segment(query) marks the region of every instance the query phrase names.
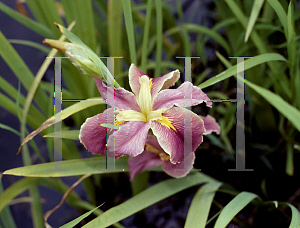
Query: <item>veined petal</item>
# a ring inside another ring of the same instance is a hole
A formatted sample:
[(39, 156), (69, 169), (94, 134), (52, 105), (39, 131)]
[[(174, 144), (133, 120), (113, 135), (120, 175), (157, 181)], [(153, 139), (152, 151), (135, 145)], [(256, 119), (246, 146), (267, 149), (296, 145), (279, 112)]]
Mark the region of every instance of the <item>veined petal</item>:
[[(119, 88), (114, 90), (114, 94), (110, 94), (112, 98), (114, 95), (114, 104), (108, 104), (120, 110), (131, 110), (140, 111), (140, 109), (138, 105), (135, 97), (134, 94), (122, 88)], [(101, 95), (103, 99), (107, 99), (107, 87), (100, 79), (94, 78), (94, 80)], [(111, 91), (113, 90), (108, 90), (109, 93), (113, 92)]]
[[(158, 78), (153, 78), (153, 83), (151, 89), (151, 95), (153, 99), (156, 96), (158, 92), (164, 89), (167, 89), (172, 86), (177, 82), (180, 77), (180, 73), (178, 69), (169, 73)], [(132, 90), (137, 97), (139, 95), (140, 87), (139, 78), (145, 75), (150, 79), (150, 77), (140, 70), (133, 64), (131, 64), (129, 71), (129, 82)]]
[(146, 140), (150, 126), (150, 122), (146, 123), (141, 121), (129, 121), (131, 122), (127, 122), (123, 125), (115, 132), (110, 136), (107, 145), (108, 143), (108, 148), (110, 152), (115, 152), (115, 156), (118, 157), (125, 155), (132, 156), (136, 156), (143, 152)]
[(167, 117), (176, 130), (176, 131), (169, 127), (163, 125), (157, 121), (151, 121), (151, 128), (159, 143), (166, 153), (170, 155), (170, 161), (174, 164), (184, 161), (182, 160), (185, 158), (183, 157), (189, 155), (184, 153), (184, 117), (185, 113), (191, 116), (192, 124), (191, 134), (192, 140), (192, 151), (189, 152), (194, 152), (201, 143), (203, 138), (202, 135), (205, 131), (204, 124), (203, 120), (197, 115), (189, 110), (179, 107), (174, 107), (165, 111), (162, 115), (165, 117)]
[(163, 161), (161, 167), (162, 165), (162, 169), (169, 175), (173, 177), (178, 178), (186, 176), (190, 171), (193, 167), (193, 166), (195, 159), (195, 153), (193, 152), (189, 154), (188, 154), (182, 162), (178, 164), (173, 164), (169, 161)]
[(159, 166), (163, 162), (157, 154), (148, 151), (144, 151), (144, 152), (135, 157), (130, 157), (128, 160), (128, 164), (130, 175), (130, 181), (133, 181), (135, 175), (143, 172), (151, 168)]
[(120, 111), (119, 114), (116, 115), (116, 118), (118, 122), (129, 121), (140, 121), (147, 122), (147, 118), (146, 117), (143, 113), (132, 110), (123, 110), (125, 111)]
[(153, 83), (151, 88), (151, 92), (152, 98), (156, 98), (155, 97), (159, 91), (170, 88), (172, 86), (178, 81), (180, 77), (180, 73), (179, 70), (176, 70), (169, 73), (158, 78), (153, 78)]
[(94, 154), (106, 155), (106, 138), (107, 128), (100, 125), (106, 123), (107, 113), (108, 112), (113, 109), (107, 109), (102, 113), (90, 118), (87, 118), (85, 122), (81, 127), (79, 136), (80, 142), (84, 145), (86, 149)]
[(146, 143), (145, 151), (141, 154), (135, 157), (129, 157), (128, 161), (130, 176), (130, 181), (133, 181), (135, 175), (157, 166), (162, 165), (162, 169), (169, 175), (176, 178), (183, 177), (189, 173), (193, 166), (195, 158), (195, 153), (193, 152), (186, 156), (183, 162), (177, 164), (173, 164), (168, 160), (163, 160), (160, 155), (164, 154), (167, 158), (168, 156), (163, 150), (160, 146), (158, 142), (156, 137), (152, 135), (148, 135)]
[(204, 122), (204, 124), (206, 131), (204, 134), (204, 135), (211, 134), (213, 132), (217, 132), (215, 133), (220, 134), (220, 127), (219, 125), (213, 117), (209, 115), (205, 116), (200, 116)]
[(138, 97), (141, 85), (140, 87), (140, 85), (139, 78), (145, 75), (150, 79), (151, 78), (147, 76), (146, 73), (145, 73), (140, 70), (133, 64), (132, 63), (129, 69), (129, 82), (131, 89), (136, 96)]
[[(188, 107), (197, 105), (203, 102), (206, 102), (207, 107), (212, 107), (212, 103), (208, 97), (199, 87), (193, 86), (193, 84), (189, 82), (184, 82), (181, 86), (176, 89), (166, 89), (158, 93), (158, 94), (153, 104), (153, 110), (155, 110), (165, 108), (170, 108), (174, 106), (175, 105), (181, 107)], [(192, 96), (191, 99), (185, 99), (185, 91), (190, 92)]]

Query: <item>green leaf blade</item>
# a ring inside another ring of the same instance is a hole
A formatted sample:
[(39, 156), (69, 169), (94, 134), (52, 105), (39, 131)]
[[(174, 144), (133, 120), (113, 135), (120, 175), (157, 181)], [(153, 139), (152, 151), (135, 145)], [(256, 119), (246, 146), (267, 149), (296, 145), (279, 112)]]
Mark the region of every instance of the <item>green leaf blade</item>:
[(185, 177), (177, 179), (172, 179), (161, 182), (149, 188), (121, 204), (112, 208), (105, 212), (101, 215), (84, 226), (84, 228), (90, 228), (94, 227), (101, 228), (107, 227), (139, 211), (176, 193), (193, 186), (207, 182), (213, 181), (215, 180), (202, 173), (196, 172)]
[(300, 131), (300, 121), (299, 123), (300, 117), (300, 111), (285, 101), (278, 95), (266, 89), (256, 85), (247, 80), (245, 80), (246, 85), (247, 85), (254, 90), (270, 103), (273, 106), (283, 115), (295, 126), (298, 131)]
[(189, 210), (188, 213), (185, 225), (186, 228), (191, 228), (196, 227), (201, 228), (205, 228), (209, 213), (212, 202), (216, 192), (222, 184), (221, 182), (209, 182), (200, 188), (194, 197)]
[(104, 204), (102, 204), (97, 207), (89, 211), (75, 219), (64, 225), (59, 228), (72, 228), (76, 225), (82, 220), (87, 217), (91, 214), (97, 209), (101, 206)]
[[(66, 17), (68, 24), (72, 24), (72, 21), (76, 20), (76, 24), (72, 30), (73, 33), (79, 37), (82, 41), (84, 43), (94, 51), (96, 50), (96, 42), (95, 27), (93, 18), (94, 14), (93, 13), (91, 0), (82, 1), (80, 0), (73, 0), (71, 4), (70, 5), (70, 1), (64, 0), (62, 2), (65, 11)], [(62, 23), (58, 22), (56, 22), (60, 24)]]
[[(10, 68), (12, 71), (21, 82), (27, 91), (29, 90), (34, 79), (34, 77), (32, 73), (28, 67), (22, 59), (8, 41), (0, 31), (0, 55), (4, 60)], [(47, 103), (43, 102), (48, 99), (45, 92), (38, 88), (36, 92), (36, 96), (34, 98), (42, 110), (43, 111), (45, 112)]]
[(131, 1), (129, 0), (122, 0), (123, 2), (123, 7), (125, 20), (125, 24), (128, 38), (130, 55), (131, 61), (131, 63), (133, 63), (137, 65), (136, 49), (134, 33), (134, 27), (132, 17)]
[(91, 174), (102, 173), (110, 173), (121, 172), (121, 170), (128, 171), (127, 158), (121, 158), (115, 161), (116, 169), (106, 169), (106, 157), (102, 156), (96, 156), (98, 157), (83, 159), (76, 159), (61, 161), (62, 168), (68, 171), (62, 171), (58, 169), (54, 169), (54, 162), (47, 163), (28, 166), (21, 167), (8, 170), (3, 173), (6, 175), (11, 175), (31, 177), (59, 177), (70, 176), (83, 175), (93, 173)]
[[(13, 218), (10, 208), (7, 206), (5, 207), (4, 207), (2, 211), (0, 213), (0, 220), (3, 223), (4, 227), (11, 228), (17, 228), (17, 227)], [(0, 176), (0, 195), (2, 194), (4, 189), (3, 188), (2, 182), (1, 179), (1, 174)], [(1, 222), (0, 223), (1, 225)]]
[[(121, 56), (122, 54), (122, 21), (123, 17), (122, 0), (110, 0), (108, 3), (108, 29), (107, 27), (108, 33), (108, 44), (109, 52), (110, 56), (116, 56), (114, 57)], [(114, 73), (115, 75), (119, 75), (121, 73), (122, 69), (121, 64), (121, 60), (116, 60), (115, 63), (115, 69)]]
[(63, 23), (61, 18), (56, 8), (56, 4), (54, 0), (48, 0), (43, 2), (39, 0), (27, 0), (27, 3), (33, 14), (38, 21), (46, 26), (51, 29), (57, 39), (60, 35), (59, 31), (57, 31), (56, 26), (55, 28), (54, 22), (61, 24)]
[(252, 193), (246, 192), (242, 192), (239, 194), (224, 207), (219, 216), (215, 224), (214, 228), (225, 228), (234, 217), (247, 205), (254, 199), (258, 197), (257, 195)]
[[(79, 132), (81, 131), (77, 130), (71, 130), (67, 131), (61, 131), (62, 137), (60, 137), (66, 139), (79, 140)], [(56, 137), (55, 134), (55, 132), (51, 132), (51, 133), (45, 135), (42, 137)], [(0, 126), (1, 128), (1, 124)]]
[(291, 222), (289, 228), (292, 228), (299, 227), (300, 223), (300, 214), (297, 208), (296, 208), (291, 204), (287, 203), (287, 204), (290, 208), (292, 212), (292, 217)]
[(141, 70), (144, 72), (146, 72), (146, 68), (148, 52), (148, 43), (149, 33), (151, 18), (152, 0), (148, 0), (147, 7), (145, 24), (143, 38), (142, 50), (141, 63)]
[(160, 76), (161, 70), (162, 51), (163, 46), (162, 45), (162, 41), (163, 23), (162, 5), (162, 1), (161, 0), (157, 0), (155, 1), (156, 11), (156, 61), (155, 76), (156, 78)]
[(42, 36), (50, 38), (54, 38), (54, 34), (53, 33), (49, 28), (42, 24), (26, 17), (14, 10), (4, 4), (0, 2), (0, 10), (4, 13), (33, 31)]
[(285, 35), (287, 35), (287, 16), (285, 11), (282, 6), (278, 0), (267, 0), (271, 7), (273, 8), (277, 15), (284, 29)]
[[(266, 62), (273, 61), (287, 61), (282, 55), (275, 53), (265, 53), (267, 54), (262, 54), (254, 57), (251, 59), (245, 60), (245, 70), (251, 69), (253, 67), (261, 64)], [(236, 74), (236, 69), (237, 65), (235, 65), (213, 77), (200, 84), (198, 87), (199, 87), (202, 89), (215, 84), (226, 79), (235, 74)]]
[(253, 7), (249, 18), (247, 27), (245, 37), (245, 42), (247, 42), (253, 28), (260, 12), (264, 2), (264, 0), (255, 0), (253, 4)]

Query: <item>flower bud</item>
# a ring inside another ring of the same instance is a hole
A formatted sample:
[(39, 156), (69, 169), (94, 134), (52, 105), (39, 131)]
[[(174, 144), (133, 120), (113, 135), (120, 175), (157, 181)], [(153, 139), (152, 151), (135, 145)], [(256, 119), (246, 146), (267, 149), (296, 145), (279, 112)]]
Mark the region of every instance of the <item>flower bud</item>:
[(65, 46), (65, 55), (70, 58), (71, 61), (82, 73), (92, 77), (101, 79), (103, 81), (107, 81), (103, 78), (103, 74), (99, 66), (96, 65), (91, 59), (83, 48), (77, 45), (70, 43), (66, 43)]
[(119, 87), (118, 83), (113, 79), (113, 77), (102, 62), (100, 62), (102, 66), (94, 62), (95, 58), (98, 58), (88, 47), (82, 46), (72, 43), (55, 40), (50, 39), (46, 39), (42, 42), (49, 46), (58, 50), (64, 54), (69, 58), (73, 65), (75, 65), (82, 73), (94, 78), (98, 78), (104, 82), (112, 85), (113, 83), (117, 87)]

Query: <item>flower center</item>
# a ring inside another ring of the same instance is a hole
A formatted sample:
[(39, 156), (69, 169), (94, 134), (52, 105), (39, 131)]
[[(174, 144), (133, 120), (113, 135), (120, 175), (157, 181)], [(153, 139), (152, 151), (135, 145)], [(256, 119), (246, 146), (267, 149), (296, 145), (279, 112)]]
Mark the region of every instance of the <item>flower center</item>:
[(143, 75), (143, 76), (139, 78), (140, 88), (139, 94), (136, 98), (139, 106), (142, 112), (134, 111), (135, 110), (115, 111), (118, 112), (118, 113), (116, 117), (117, 119), (117, 123), (121, 123), (125, 121), (142, 121), (147, 122), (151, 120), (162, 120), (162, 113), (167, 109), (156, 110), (152, 111), (152, 98), (151, 93), (152, 79), (150, 79), (145, 75)]
[(114, 111), (118, 113), (116, 116), (117, 122), (116, 120), (116, 125), (122, 124), (126, 121), (142, 121), (147, 122), (152, 120), (156, 120), (157, 121), (169, 129), (171, 128), (176, 131), (170, 120), (166, 117), (162, 116), (162, 115), (166, 110), (165, 108), (157, 110), (152, 110), (152, 98), (151, 93), (152, 79), (150, 79), (145, 75), (144, 75), (139, 78), (140, 88), (140, 90), (138, 95), (136, 98), (138, 104), (141, 110), (141, 112), (130, 110), (118, 111), (120, 110)]
[(145, 75), (139, 78), (140, 88), (138, 99), (138, 103), (140, 107), (142, 113), (143, 113), (146, 115), (150, 112), (152, 111), (152, 102), (151, 93), (152, 79), (150, 79)]

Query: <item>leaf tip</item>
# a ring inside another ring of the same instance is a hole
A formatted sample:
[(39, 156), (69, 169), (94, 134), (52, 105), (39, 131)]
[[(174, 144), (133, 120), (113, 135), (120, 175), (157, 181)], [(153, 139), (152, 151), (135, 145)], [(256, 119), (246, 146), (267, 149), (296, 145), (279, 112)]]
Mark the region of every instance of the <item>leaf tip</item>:
[(18, 151), (16, 155), (19, 155), (22, 149), (23, 145), (23, 143), (18, 149)]
[(62, 28), (60, 27), (63, 27), (59, 24), (55, 22), (54, 23), (60, 31), (61, 32), (62, 32)]

